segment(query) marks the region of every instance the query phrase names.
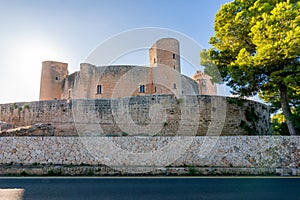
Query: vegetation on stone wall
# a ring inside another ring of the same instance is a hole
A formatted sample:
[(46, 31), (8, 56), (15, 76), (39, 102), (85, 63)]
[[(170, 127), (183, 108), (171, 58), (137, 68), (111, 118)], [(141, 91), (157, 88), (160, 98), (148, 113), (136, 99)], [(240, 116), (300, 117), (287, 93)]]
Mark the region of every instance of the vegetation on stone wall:
[(233, 98), (229, 97), (231, 98), (227, 98), (227, 102), (230, 104), (235, 104), (239, 106), (243, 106), (245, 101), (244, 99), (238, 98)]
[[(246, 99), (233, 98), (216, 96), (204, 96), (200, 95), (192, 98), (187, 97), (175, 100), (174, 96), (170, 95), (156, 95), (155, 101), (151, 100), (153, 96), (130, 97), (130, 103), (127, 98), (115, 99), (112, 103), (106, 99), (90, 100), (74, 100), (70, 102), (63, 100), (9, 104), (1, 105), (0, 121), (6, 122), (8, 124), (17, 125), (13, 127), (28, 127), (30, 122), (31, 126), (40, 125), (44, 126), (35, 128), (32, 133), (22, 128), (21, 132), (15, 133), (10, 132), (10, 134), (17, 134), (21, 136), (36, 134), (38, 130), (42, 135), (53, 136), (76, 136), (80, 135), (89, 136), (97, 136), (99, 135), (111, 137), (132, 136), (153, 136), (145, 131), (138, 134), (132, 132), (128, 129), (121, 130), (115, 121), (113, 112), (121, 110), (119, 106), (128, 104), (128, 113), (135, 125), (146, 126), (151, 123), (149, 112), (152, 106), (158, 103), (162, 105), (164, 109), (162, 112), (167, 115), (165, 121), (159, 122), (162, 127), (154, 136), (163, 136), (188, 135), (195, 135), (195, 133), (189, 132), (191, 129), (191, 122), (199, 121), (197, 135), (206, 135), (207, 131), (212, 118), (212, 113), (218, 112), (218, 109), (212, 102), (221, 100), (227, 102), (227, 114), (222, 135), (239, 135), (239, 133), (246, 134), (242, 130), (243, 124), (239, 125), (242, 118), (250, 127), (252, 122), (247, 119), (245, 110), (251, 105), (256, 112), (261, 112), (256, 126), (255, 135), (265, 135), (269, 134), (269, 109), (265, 106), (257, 102), (253, 102)], [(99, 134), (96, 129), (89, 133), (76, 129), (76, 124), (74, 123), (73, 108), (76, 108), (76, 118), (75, 122), (79, 120), (87, 124), (100, 124), (103, 132)], [(183, 108), (190, 112), (195, 113), (194, 121), (183, 120), (181, 119)], [(193, 105), (197, 103), (201, 106), (197, 108)], [(59, 122), (58, 119), (63, 119), (64, 123)], [(181, 132), (177, 133), (181, 125)], [(248, 113), (251, 115), (251, 108)], [(190, 104), (186, 102), (194, 101)], [(47, 123), (50, 125), (48, 129)]]

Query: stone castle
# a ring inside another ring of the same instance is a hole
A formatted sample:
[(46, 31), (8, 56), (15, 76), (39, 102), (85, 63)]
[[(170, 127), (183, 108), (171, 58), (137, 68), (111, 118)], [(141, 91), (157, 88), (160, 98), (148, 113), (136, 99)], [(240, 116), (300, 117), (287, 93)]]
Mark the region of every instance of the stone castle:
[[(192, 78), (181, 74), (179, 41), (172, 38), (166, 38), (157, 41), (149, 50), (150, 66), (105, 66), (97, 67), (91, 64), (84, 63), (80, 64), (80, 71), (70, 74), (68, 72), (68, 64), (59, 62), (49, 61), (42, 62), (42, 69), (40, 89), (40, 101), (5, 104), (0, 104), (0, 132), (2, 136), (22, 136), (26, 135), (53, 136), (105, 136), (113, 134), (119, 136), (137, 136), (141, 135), (156, 136), (203, 136), (208, 134), (213, 135), (271, 135), (269, 108), (265, 105), (257, 102), (235, 98), (217, 96), (217, 87), (211, 81), (209, 76), (198, 70)], [(23, 131), (12, 132), (8, 129), (21, 127)]]
[[(133, 175), (137, 174), (158, 175), (229, 175), (263, 175), (270, 174), (287, 175), (300, 175), (298, 150), (300, 137), (271, 137), (271, 132), (269, 107), (259, 102), (238, 98), (217, 96), (216, 85), (212, 84), (209, 76), (198, 70), (192, 78), (181, 74), (179, 44), (177, 40), (168, 38), (157, 41), (150, 49), (150, 67), (136, 66), (105, 66), (99, 67), (84, 63), (80, 65), (80, 71), (68, 75), (68, 64), (50, 61), (43, 62), (40, 93), (40, 101), (0, 104), (0, 175), (89, 175)], [(205, 137), (185, 137), (187, 136), (207, 136)]]
[(40, 100), (67, 99), (88, 99), (111, 98), (118, 98), (134, 96), (139, 96), (153, 94), (161, 94), (190, 95), (198, 94), (207, 95), (217, 95), (216, 85), (212, 83), (209, 76), (200, 71), (196, 71), (195, 75), (191, 78), (181, 74), (180, 55), (180, 50), (179, 43), (176, 39), (170, 38), (165, 38), (157, 41), (149, 50), (150, 67), (138, 66), (107, 66), (97, 67), (91, 64), (85, 63), (80, 64), (80, 71), (69, 75), (68, 72), (68, 64), (59, 62), (49, 61), (43, 62), (42, 67), (40, 90)]

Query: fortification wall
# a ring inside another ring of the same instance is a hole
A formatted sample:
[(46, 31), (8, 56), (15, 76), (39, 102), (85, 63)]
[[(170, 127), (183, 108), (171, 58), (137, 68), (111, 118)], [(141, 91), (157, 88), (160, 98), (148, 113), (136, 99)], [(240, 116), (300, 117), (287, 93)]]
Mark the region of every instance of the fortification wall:
[(182, 134), (187, 135), (227, 135), (267, 135), (271, 133), (268, 107), (260, 103), (233, 98), (214, 96), (183, 96), (180, 98), (176, 98), (172, 95), (148, 95), (142, 96), (114, 99), (78, 99), (69, 101), (65, 100), (42, 101), (25, 103), (4, 104), (0, 105), (0, 121), (19, 126), (25, 126), (39, 123), (50, 124), (56, 129), (54, 135), (72, 136), (83, 135), (107, 135), (111, 134), (122, 135), (152, 135), (173, 136)]
[[(202, 174), (209, 174), (209, 171), (216, 170), (215, 174), (262, 174), (265, 172), (275, 174), (275, 173), (284, 174), (288, 172), (294, 175), (300, 175), (300, 157), (298, 156), (300, 152), (300, 137), (292, 136), (235, 136), (231, 137), (192, 137), (193, 142), (185, 151), (181, 152), (171, 151), (166, 153), (169, 155), (180, 155), (175, 157), (174, 162), (169, 163), (167, 167), (160, 164), (160, 156), (153, 162), (152, 160), (154, 156), (159, 154), (159, 149), (173, 141), (174, 137), (124, 137), (120, 138), (104, 137), (91, 137), (87, 138), (73, 137), (0, 137), (0, 164), (16, 164), (31, 165), (30, 169), (40, 164), (64, 165), (85, 166), (86, 164), (97, 167), (92, 171), (99, 174), (118, 174), (115, 169), (125, 172), (131, 172), (138, 168), (144, 168), (146, 172), (152, 170), (156, 173), (168, 174), (169, 173), (187, 174), (189, 170), (193, 170), (194, 175), (199, 170), (197, 167), (202, 168)], [(112, 156), (106, 154), (94, 154), (88, 150), (87, 145), (94, 145), (97, 143), (101, 148), (105, 148), (105, 144), (112, 143), (117, 146), (105, 150)], [(138, 155), (142, 152), (152, 152), (153, 157), (145, 157), (147, 165), (140, 161)], [(126, 152), (133, 153), (134, 156), (118, 158), (118, 152), (119, 148)], [(203, 151), (203, 146), (215, 140), (218, 140), (211, 150), (207, 152)], [(111, 162), (118, 163), (113, 168), (99, 169), (107, 164), (109, 158)], [(76, 172), (71, 172), (77, 169), (79, 174), (83, 167), (79, 167), (63, 172), (63, 174), (76, 174)], [(0, 171), (0, 174), (8, 173), (4, 166)], [(184, 141), (190, 139), (187, 137), (175, 138)], [(41, 169), (34, 172), (32, 173), (41, 173)], [(140, 163), (135, 165), (129, 163)], [(189, 169), (183, 167), (190, 166)], [(141, 169), (137, 170), (141, 173)]]

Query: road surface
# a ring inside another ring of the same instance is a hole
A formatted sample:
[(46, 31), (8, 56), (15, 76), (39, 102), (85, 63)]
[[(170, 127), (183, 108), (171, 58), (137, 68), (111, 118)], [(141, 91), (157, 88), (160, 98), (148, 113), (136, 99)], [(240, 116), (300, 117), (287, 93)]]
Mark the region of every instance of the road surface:
[(148, 178), (119, 178), (115, 177), (111, 178), (100, 178), (86, 177), (82, 178), (56, 177), (48, 178), (50, 177), (33, 178), (29, 177), (23, 178), (2, 178), (0, 180), (0, 189), (8, 189), (13, 188), (24, 189), (23, 199), (33, 199), (44, 200), (53, 199), (57, 200), (61, 199), (66, 200), (86, 199), (93, 200), (91, 199), (127, 200), (142, 199), (157, 200), (162, 199), (166, 200), (187, 199), (185, 200), (193, 199), (197, 200), (206, 199), (294, 199), (300, 199), (300, 178), (232, 178), (228, 177), (222, 178), (215, 177), (195, 178), (184, 177), (174, 178), (158, 178), (154, 177)]

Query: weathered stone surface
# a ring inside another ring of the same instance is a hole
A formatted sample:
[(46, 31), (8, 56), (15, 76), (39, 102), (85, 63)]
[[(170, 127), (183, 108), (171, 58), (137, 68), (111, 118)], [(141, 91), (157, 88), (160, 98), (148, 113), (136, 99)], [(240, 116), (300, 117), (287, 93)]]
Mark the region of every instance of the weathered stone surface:
[(6, 122), (0, 121), (0, 132), (3, 131), (10, 129), (14, 128), (13, 127), (13, 125), (11, 124), (7, 124)]
[(32, 125), (23, 127), (19, 127), (17, 128), (0, 131), (0, 136), (54, 136), (55, 131), (54, 127), (50, 124), (36, 124)]
[(0, 105), (0, 120), (4, 121), (17, 127), (41, 123), (46, 124), (52, 124), (55, 129), (55, 136), (103, 136), (112, 134), (121, 136), (144, 135), (173, 136), (184, 135), (189, 136), (220, 135), (267, 135), (271, 134), (269, 115), (269, 108), (265, 105), (257, 102), (227, 97), (195, 95), (178, 98), (172, 95), (150, 95), (144, 96), (115, 99), (80, 99), (68, 101), (66, 100), (42, 101), (37, 102), (10, 104), (4, 104)]
[[(207, 169), (207, 174), (211, 174), (212, 171), (231, 174), (236, 170), (241, 174), (254, 174), (272, 173), (298, 175), (300, 174), (300, 137), (294, 136), (234, 136), (230, 137), (127, 137), (89, 137), (85, 138), (77, 137), (0, 137), (0, 164), (5, 165), (12, 163), (26, 165), (48, 165), (51, 163), (54, 165), (79, 165), (86, 164), (96, 166), (107, 166), (109, 171), (114, 174), (114, 170), (127, 171), (145, 167), (145, 171), (153, 166), (153, 171), (165, 168), (162, 172), (168, 172), (168, 167), (172, 167), (172, 170), (181, 170), (182, 166), (186, 171), (188, 166), (196, 167), (199, 173), (204, 174)], [(180, 145), (174, 142), (174, 138), (185, 144), (188, 140), (193, 141), (181, 152), (179, 152), (180, 146), (176, 147), (169, 151), (171, 145)], [(174, 158), (168, 163), (164, 162), (171, 158)], [(121, 156), (126, 153), (127, 156)], [(110, 166), (111, 163), (115, 164)]]

